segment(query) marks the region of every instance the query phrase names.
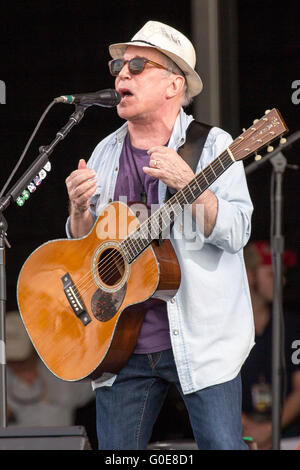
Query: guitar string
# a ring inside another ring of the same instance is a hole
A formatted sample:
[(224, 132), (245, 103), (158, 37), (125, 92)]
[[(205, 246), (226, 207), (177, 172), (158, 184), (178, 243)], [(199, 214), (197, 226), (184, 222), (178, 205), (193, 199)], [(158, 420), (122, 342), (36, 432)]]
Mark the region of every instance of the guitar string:
[[(112, 279), (114, 275), (118, 273), (119, 270), (115, 263), (123, 261), (123, 255), (116, 250), (114, 250), (100, 261), (104, 267), (101, 274), (107, 283)], [(206, 169), (206, 175), (208, 170), (215, 169), (218, 167), (220, 168), (220, 163), (224, 172), (225, 170), (220, 159), (220, 158), (229, 153), (226, 151), (221, 154), (201, 173), (196, 176), (202, 176), (202, 173), (205, 178), (205, 171)], [(93, 278), (89, 272), (88, 274), (83, 277), (77, 285), (77, 287), (81, 289), (84, 287), (90, 288), (90, 284), (88, 287), (87, 284), (81, 283), (84, 277), (88, 277), (87, 282), (91, 280), (93, 285)], [(139, 226), (135, 231), (134, 234), (138, 228), (139, 232), (143, 231), (144, 227), (141, 227), (146, 224), (149, 232), (149, 219)], [(231, 149), (234, 150), (239, 147), (243, 140), (241, 138), (237, 145), (230, 144)], [(111, 271), (111, 276), (107, 278), (104, 277), (113, 265), (115, 269)], [(183, 197), (186, 201), (185, 194), (183, 190), (181, 200), (180, 202), (184, 202)], [(162, 216), (161, 211), (157, 210), (160, 217)], [(131, 234), (128, 238), (130, 242), (133, 234)], [(155, 213), (150, 219), (155, 220)], [(159, 230), (162, 230), (157, 221)], [(134, 245), (132, 245), (133, 252), (135, 249)], [(146, 249), (147, 247), (142, 247), (142, 249)], [(99, 261), (98, 266), (101, 265)], [(176, 202), (179, 202), (178, 198)], [(190, 188), (188, 189), (192, 192)], [(108, 260), (110, 262), (107, 264)], [(132, 240), (130, 243), (132, 244)]]
[[(101, 264), (104, 266), (101, 275), (106, 280), (104, 281), (108, 282), (112, 279), (114, 275), (118, 273), (119, 269), (116, 267), (116, 263), (123, 261), (123, 255), (117, 250), (113, 250), (113, 252), (108, 254), (101, 260)], [(203, 175), (207, 182), (206, 175), (213, 170), (222, 169), (222, 174), (228, 167), (224, 169), (224, 167), (220, 159), (225, 156), (229, 156), (227, 150), (223, 151), (214, 161), (194, 178), (200, 177)], [(139, 225), (135, 231), (120, 243), (120, 245), (127, 240), (127, 243), (131, 244), (133, 251), (137, 250), (130, 239), (137, 230), (141, 233), (144, 229), (146, 225), (149, 233), (149, 223), (150, 219), (155, 220), (158, 225), (160, 232), (161, 228), (158, 222), (155, 218), (157, 214), (161, 217), (163, 217), (161, 210), (163, 208), (160, 208), (146, 221)], [(80, 279), (76, 286), (79, 289), (86, 289), (84, 292), (89, 289), (93, 282), (93, 277), (89, 272)], [(181, 203), (187, 202), (184, 189), (186, 190), (187, 188), (193, 193), (191, 189), (189, 183), (186, 188), (182, 189), (179, 199), (177, 196), (176, 202)], [(234, 142), (230, 146), (230, 150), (235, 151), (243, 144), (244, 146), (244, 140), (240, 137)], [(110, 270), (113, 265), (115, 268), (111, 273), (111, 277), (105, 278), (105, 276)], [(258, 130), (256, 125), (256, 130), (250, 129), (248, 139), (254, 133)], [(88, 285), (84, 281), (87, 277), (86, 282), (92, 281), (90, 285)], [(147, 248), (147, 247), (142, 247), (143, 250)], [(201, 194), (204, 190), (202, 191), (200, 186)], [(140, 236), (140, 238), (136, 240), (142, 240)], [(100, 261), (97, 266), (97, 268), (100, 264)], [(260, 126), (263, 127), (264, 123)], [(217, 178), (220, 176), (219, 174)]]
[[(136, 246), (132, 244), (136, 239), (138, 243), (138, 251), (143, 251), (148, 247), (151, 242), (149, 244), (147, 235), (150, 233), (154, 234), (152, 228), (154, 227), (154, 231), (157, 235), (170, 226), (169, 221), (163, 229), (162, 225), (165, 221), (161, 209), (150, 217), (146, 223), (146, 235), (144, 232), (144, 228), (138, 227), (126, 240), (126, 246), (130, 245), (135, 258), (139, 253), (136, 252)], [(193, 194), (193, 201), (195, 197), (192, 190), (189, 187), (189, 194), (186, 194), (187, 190), (183, 191), (182, 196), (176, 198), (175, 204), (177, 203), (176, 207), (181, 204), (186, 202), (190, 204), (186, 195), (190, 198), (190, 194)], [(176, 211), (173, 204), (168, 201), (168, 209), (165, 210), (165, 213), (169, 219), (173, 215), (177, 216)], [(116, 255), (112, 262), (106, 266), (106, 273), (105, 270), (101, 273), (104, 279), (104, 274), (107, 274), (113, 263), (120, 260), (121, 255)], [(106, 282), (110, 281), (112, 277), (116, 274), (116, 270), (111, 272), (111, 277), (106, 278)], [(219, 165), (219, 169), (222, 169), (220, 174), (224, 172), (226, 168), (222, 165)], [(139, 238), (136, 238), (136, 233), (138, 229), (140, 233)], [(196, 183), (201, 192), (201, 193), (205, 191), (201, 189), (201, 186)], [(155, 238), (152, 235), (150, 238), (152, 242)], [(143, 239), (147, 241), (145, 246)], [(230, 160), (230, 164), (233, 164), (232, 160)], [(147, 236), (141, 237), (141, 234)], [(156, 219), (158, 214), (159, 220)], [(142, 250), (141, 249), (140, 242), (142, 245)], [(216, 171), (216, 164), (214, 168)], [(182, 208), (180, 211), (182, 212)], [(155, 227), (156, 223), (157, 227)]]
[[(115, 263), (123, 261), (123, 255), (117, 250), (113, 250), (113, 252), (108, 254), (101, 261), (102, 266), (103, 264), (103, 269), (101, 273), (102, 278), (107, 283), (117, 274), (119, 270)], [(216, 169), (222, 167), (222, 172), (226, 170), (222, 164), (221, 157), (228, 156), (228, 152), (226, 151), (221, 154), (205, 169), (198, 175), (195, 177), (204, 175), (206, 180), (205, 173), (207, 176), (208, 172), (211, 172), (211, 169)], [(87, 273), (79, 282), (76, 286), (79, 290), (84, 288), (86, 289), (82, 293), (86, 292), (93, 284), (93, 278), (91, 274)], [(147, 227), (149, 232), (149, 219), (155, 220), (156, 212), (150, 218), (138, 227), (133, 233), (135, 233), (138, 228), (141, 233), (145, 227), (141, 227), (147, 225)], [(177, 197), (177, 202), (181, 203), (186, 201), (185, 192), (184, 189), (179, 199)], [(235, 145), (230, 146), (233, 151), (240, 146), (241, 140)], [(82, 282), (85, 276), (89, 278), (86, 279), (86, 283)], [(110, 278), (105, 277), (110, 270)], [(161, 213), (160, 208), (157, 212), (161, 218)], [(132, 238), (133, 234), (127, 237), (128, 239)], [(158, 222), (156, 221), (160, 230), (161, 230)], [(134, 244), (132, 246), (133, 250), (135, 250)], [(147, 249), (147, 246), (142, 248), (143, 249)], [(112, 271), (111, 268), (113, 265), (114, 269)], [(99, 261), (98, 266), (101, 265)], [(120, 244), (124, 242), (124, 239)], [(190, 188), (188, 189), (192, 192)]]
[[(123, 255), (116, 250), (114, 250), (113, 253), (108, 253), (101, 261), (101, 265), (106, 264), (105, 269), (107, 271), (102, 271), (101, 275), (104, 277), (107, 273), (112, 265), (119, 261), (123, 260)], [(143, 232), (145, 228), (149, 228), (149, 221), (157, 218), (157, 215), (161, 216), (161, 207), (144, 222), (135, 229), (135, 231), (129, 235), (126, 239), (122, 240), (119, 246), (126, 241), (130, 244), (129, 240), (138, 229), (140, 233)], [(217, 168), (225, 171), (223, 166), (217, 160), (223, 156), (228, 156), (227, 152), (224, 152), (217, 157), (210, 166), (212, 166), (217, 172)], [(88, 281), (93, 278), (90, 273), (88, 273), (80, 279), (76, 284), (77, 289), (82, 289), (87, 287), (84, 278), (89, 277)], [(177, 198), (178, 204), (186, 202), (186, 199), (183, 193)], [(202, 175), (208, 176), (209, 167), (206, 167), (203, 171), (196, 176), (197, 177)], [(112, 277), (113, 275), (118, 271), (116, 271), (112, 273)], [(117, 251), (118, 256), (114, 256)], [(107, 261), (112, 261), (108, 265)], [(100, 262), (96, 265), (96, 266), (100, 266)], [(202, 191), (200, 186), (200, 191), (204, 192), (204, 190)], [(159, 228), (159, 223), (156, 219)], [(135, 251), (135, 248), (132, 244), (132, 246)], [(144, 250), (147, 247), (143, 247)], [(110, 279), (108, 277), (107, 281)], [(88, 288), (91, 286), (89, 284)], [(139, 239), (141, 240), (141, 236)]]
[[(101, 273), (103, 278), (109, 271), (112, 266), (115, 266), (115, 263), (123, 260), (123, 256), (118, 250), (114, 250), (113, 253), (110, 253), (100, 261), (102, 265), (106, 264)], [(225, 167), (218, 160), (222, 157), (226, 156), (230, 158), (230, 163), (233, 163), (227, 152), (226, 151), (221, 154), (207, 167), (200, 173), (196, 177), (200, 177), (203, 175), (206, 180), (211, 185), (206, 177), (209, 171), (211, 175), (211, 168), (216, 170), (221, 169), (222, 173), (229, 167)], [(158, 214), (161, 218), (161, 207), (148, 219), (142, 224), (138, 226), (136, 230), (125, 239), (121, 242), (119, 246), (127, 240), (127, 244), (133, 243), (129, 241), (137, 230), (142, 233), (146, 227), (149, 233), (149, 223), (150, 219), (156, 221), (160, 231), (161, 229), (159, 223), (156, 219)], [(82, 277), (76, 285), (78, 289), (89, 288), (93, 283), (93, 279), (92, 274), (88, 273)], [(176, 198), (176, 202), (180, 204), (188, 201), (185, 196), (185, 191), (183, 191), (181, 196)], [(111, 276), (108, 278), (106, 278), (106, 283), (117, 273), (118, 269), (117, 267), (115, 270), (111, 272)], [(88, 277), (87, 282), (92, 281), (92, 283), (88, 285), (84, 281), (84, 277)], [(200, 187), (201, 193), (205, 191)], [(132, 248), (135, 252), (135, 247), (133, 244)], [(142, 248), (143, 250), (147, 248), (147, 246)], [(171, 206), (167, 204), (172, 209), (172, 204)], [(106, 263), (110, 261), (109, 265)], [(99, 266), (100, 262), (96, 265)], [(140, 236), (139, 240), (142, 240)], [(188, 189), (192, 192), (190, 188)], [(219, 177), (220, 175), (216, 176)]]

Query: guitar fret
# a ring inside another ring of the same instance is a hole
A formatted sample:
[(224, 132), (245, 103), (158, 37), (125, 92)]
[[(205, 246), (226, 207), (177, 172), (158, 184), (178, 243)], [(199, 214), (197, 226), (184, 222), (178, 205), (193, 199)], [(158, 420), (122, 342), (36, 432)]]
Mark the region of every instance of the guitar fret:
[(132, 240), (130, 237), (128, 240), (127, 246), (130, 252), (131, 250), (131, 253), (129, 253), (130, 255), (131, 258), (133, 253), (133, 259), (136, 255), (136, 253), (134, 251), (134, 245), (132, 245)]
[(211, 164), (210, 167), (210, 168), (216, 178), (216, 175), (217, 177), (216, 173), (215, 173), (213, 168)]
[(203, 176), (207, 184), (208, 186), (209, 184), (209, 183), (203, 171), (201, 174), (201, 176)]
[(189, 190), (191, 193), (194, 200), (196, 199), (196, 197), (193, 191), (191, 185), (190, 187), (190, 183), (188, 186)]
[(177, 193), (172, 199), (174, 198), (175, 202), (175, 204), (172, 203), (171, 202), (169, 206), (171, 210), (173, 215), (171, 216), (174, 218), (179, 215), (182, 211), (183, 206), (181, 202), (178, 199)]
[(123, 252), (128, 262), (130, 258), (126, 245), (126, 242), (123, 240), (120, 245)]
[[(174, 220), (182, 211), (185, 204), (190, 204), (196, 200), (227, 168), (234, 163), (226, 150), (223, 154), (218, 157), (202, 171), (187, 185), (181, 190), (174, 195), (162, 206), (134, 231), (126, 240), (124, 244), (127, 248), (128, 254), (128, 262), (132, 262), (153, 240), (159, 238), (165, 229), (169, 227)], [(132, 243), (134, 239), (135, 244)]]
[(211, 165), (209, 165), (209, 167), (207, 168), (206, 175), (210, 186), (215, 180), (215, 176), (212, 170)]
[(189, 202), (187, 198), (185, 197), (184, 190), (182, 190), (182, 194), (186, 202)]
[[(143, 249), (146, 247), (142, 246), (144, 245), (140, 246), (140, 243), (143, 243), (143, 237), (139, 236), (140, 237), (135, 236), (134, 239), (137, 243), (139, 245), (139, 249)], [(139, 234), (143, 231), (142, 230), (138, 230), (138, 228), (136, 232), (138, 232)]]
[(222, 161), (220, 157), (217, 157), (223, 169), (225, 170), (225, 166), (224, 168)]
[(197, 188), (200, 192), (199, 196), (202, 192), (203, 192), (198, 180), (198, 178), (195, 179), (195, 185), (197, 186), (196, 190)]
[[(160, 230), (162, 230), (168, 226), (168, 224), (164, 218), (164, 214), (162, 213), (161, 212), (160, 222), (161, 220)], [(167, 214), (167, 220), (169, 220), (169, 215), (167, 212), (166, 216)], [(164, 227), (161, 225), (164, 224)]]
[(224, 162), (226, 167), (224, 168), (226, 169), (233, 164), (233, 162), (231, 158), (227, 152), (226, 151), (225, 157), (223, 159), (223, 164)]
[[(151, 219), (152, 223), (151, 224), (151, 229), (153, 226), (156, 231), (158, 228), (158, 232), (160, 230), (160, 226), (159, 221), (157, 221), (155, 217), (152, 217)], [(156, 228), (155, 226), (156, 223)]]
[(195, 198), (191, 189), (189, 185), (187, 185), (183, 190), (184, 195), (187, 203), (190, 204), (195, 200)]

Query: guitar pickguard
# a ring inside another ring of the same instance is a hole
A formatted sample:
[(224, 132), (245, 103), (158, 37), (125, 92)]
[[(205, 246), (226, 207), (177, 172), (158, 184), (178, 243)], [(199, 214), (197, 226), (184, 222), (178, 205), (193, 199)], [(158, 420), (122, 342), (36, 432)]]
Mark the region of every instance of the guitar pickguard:
[(104, 322), (109, 321), (116, 314), (120, 307), (123, 301), (126, 291), (126, 282), (119, 290), (112, 292), (103, 291), (102, 289), (98, 289), (92, 296), (91, 305), (92, 312), (97, 320)]

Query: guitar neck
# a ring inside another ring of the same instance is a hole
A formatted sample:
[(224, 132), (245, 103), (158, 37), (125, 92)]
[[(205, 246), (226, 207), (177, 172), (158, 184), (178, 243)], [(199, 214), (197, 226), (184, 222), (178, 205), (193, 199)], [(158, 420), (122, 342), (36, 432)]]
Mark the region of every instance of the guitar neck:
[(153, 240), (161, 238), (163, 233), (169, 229), (176, 217), (182, 213), (185, 205), (190, 205), (224, 172), (233, 164), (235, 160), (227, 149), (202, 171), (188, 184), (181, 190), (176, 193), (133, 232), (121, 242), (121, 247), (128, 262), (131, 263), (151, 244)]

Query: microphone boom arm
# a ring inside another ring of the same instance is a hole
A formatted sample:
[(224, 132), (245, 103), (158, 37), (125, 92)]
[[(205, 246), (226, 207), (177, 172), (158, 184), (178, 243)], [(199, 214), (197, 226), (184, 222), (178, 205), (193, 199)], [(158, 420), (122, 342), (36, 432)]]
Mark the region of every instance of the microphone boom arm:
[(48, 158), (58, 143), (63, 140), (73, 127), (78, 124), (83, 117), (86, 107), (82, 106), (77, 106), (74, 113), (70, 116), (69, 120), (65, 126), (57, 133), (55, 139), (47, 147), (43, 147), (39, 155), (23, 175), (9, 191), (7, 195), (0, 198), (0, 213), (2, 212), (9, 206), (12, 198), (15, 202), (22, 192), (39, 172), (41, 171), (48, 161)]

